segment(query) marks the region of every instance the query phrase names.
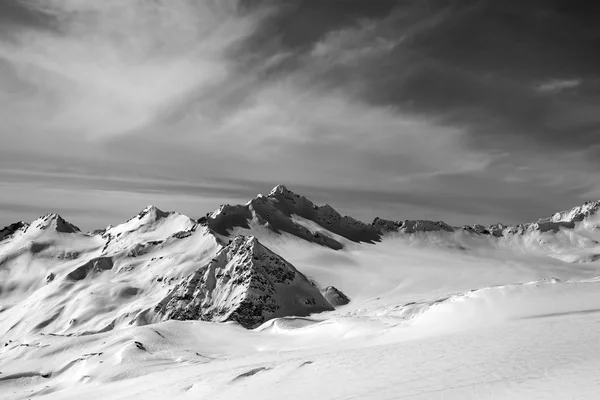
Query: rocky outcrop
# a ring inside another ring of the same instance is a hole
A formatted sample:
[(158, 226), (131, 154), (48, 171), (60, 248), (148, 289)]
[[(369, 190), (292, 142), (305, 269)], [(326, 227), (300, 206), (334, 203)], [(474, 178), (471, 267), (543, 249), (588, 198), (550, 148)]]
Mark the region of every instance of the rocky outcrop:
[(382, 234), (390, 232), (399, 232), (408, 233), (423, 232), (440, 231), (453, 232), (454, 228), (441, 221), (419, 220), (394, 221), (377, 218), (376, 217), (371, 226)]
[(342, 306), (347, 304), (351, 301), (346, 295), (339, 290), (333, 286), (327, 286), (322, 292), (323, 295), (328, 302), (334, 307)]
[(255, 237), (237, 236), (206, 265), (198, 269), (192, 276), (172, 290), (170, 294), (156, 306), (154, 311), (161, 319), (198, 320), (221, 322), (235, 321), (247, 328), (253, 328), (272, 318), (287, 316), (303, 316), (333, 309), (317, 288), (291, 264), (259, 243)]
[(0, 229), (0, 242), (11, 237), (17, 232), (21, 231), (22, 232), (26, 230), (29, 225), (24, 222), (20, 221), (18, 222), (17, 222)]
[(78, 281), (82, 280), (91, 275), (94, 275), (102, 272), (103, 271), (112, 269), (113, 265), (113, 260), (109, 257), (99, 257), (93, 259), (89, 261), (72, 271), (66, 276), (66, 280), (74, 281)]
[(248, 222), (252, 217), (252, 213), (247, 205), (221, 205), (219, 209), (208, 216), (206, 222), (210, 229), (219, 234), (227, 236), (229, 230), (238, 227), (249, 228)]

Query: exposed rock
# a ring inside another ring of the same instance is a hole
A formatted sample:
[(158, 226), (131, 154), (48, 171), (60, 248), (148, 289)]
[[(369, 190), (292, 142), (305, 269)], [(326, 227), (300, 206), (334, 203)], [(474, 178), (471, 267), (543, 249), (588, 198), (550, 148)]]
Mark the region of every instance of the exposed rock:
[(198, 320), (221, 322), (236, 321), (246, 328), (253, 328), (272, 318), (295, 315), (304, 316), (317, 312), (332, 310), (331, 306), (315, 286), (291, 264), (259, 243), (254, 237), (237, 236), (213, 258), (209, 264), (198, 269), (195, 274), (179, 285), (154, 309), (163, 319)]
[(249, 228), (248, 221), (252, 218), (252, 214), (248, 206), (249, 205), (221, 205), (219, 209), (211, 214), (207, 219), (208, 221), (208, 226), (214, 231), (222, 235), (228, 235), (228, 230), (237, 227)]
[(89, 275), (99, 273), (103, 271), (112, 269), (113, 265), (113, 260), (109, 257), (99, 257), (91, 260), (69, 273), (66, 277), (67, 280), (76, 281), (82, 280), (89, 276)]
[(346, 295), (339, 290), (333, 286), (329, 286), (322, 291), (325, 298), (332, 306), (336, 307), (348, 304), (350, 300)]
[(29, 225), (23, 221), (19, 221), (19, 222), (14, 223), (5, 227), (0, 230), (0, 242), (11, 237), (17, 232), (21, 231), (21, 232), (26, 230)]
[(143, 243), (139, 243), (130, 248), (127, 252), (127, 257), (137, 257), (146, 254), (152, 250), (159, 245), (163, 243), (162, 239), (157, 241), (151, 241)]
[(496, 237), (501, 237), (503, 236), (503, 232), (506, 228), (506, 226), (500, 223), (495, 224), (491, 225), (487, 228), (491, 235), (492, 235)]
[(383, 233), (392, 232), (396, 232), (400, 230), (404, 223), (400, 221), (395, 221), (383, 219), (376, 217), (373, 221), (371, 225), (376, 229)]
[(251, 201), (249, 205), (251, 209), (257, 217), (258, 222), (267, 226), (268, 228), (277, 233), (286, 232), (303, 239), (312, 242), (337, 250), (343, 248), (342, 244), (329, 236), (318, 232), (312, 232), (307, 228), (294, 222), (292, 218), (274, 206), (272, 199), (260, 196)]
[(288, 216), (294, 214), (315, 222), (332, 232), (355, 242), (371, 242), (379, 241), (381, 233), (371, 226), (348, 216), (341, 216), (334, 208), (327, 204), (319, 207), (306, 198), (290, 191), (284, 185), (277, 185), (269, 194), (267, 198), (274, 200), (273, 206)]
[(380, 239), (380, 232), (372, 226), (365, 224), (350, 217), (342, 216), (329, 205), (317, 206), (306, 198), (289, 191), (284, 185), (278, 185), (267, 196), (259, 195), (244, 205), (223, 205), (216, 211), (202, 220), (215, 232), (227, 236), (230, 230), (236, 227), (249, 228), (249, 221), (253, 220), (257, 223), (265, 226), (276, 233), (284, 232), (289, 233), (302, 239), (335, 249), (340, 249), (344, 246), (337, 240), (324, 233), (313, 231), (294, 220), (291, 215), (296, 215), (313, 222), (338, 235), (355, 242), (367, 242), (372, 243)]
[(463, 226), (462, 229), (471, 233), (482, 235), (490, 235), (491, 233), (487, 228), (482, 225), (477, 224), (471, 226), (467, 225)]

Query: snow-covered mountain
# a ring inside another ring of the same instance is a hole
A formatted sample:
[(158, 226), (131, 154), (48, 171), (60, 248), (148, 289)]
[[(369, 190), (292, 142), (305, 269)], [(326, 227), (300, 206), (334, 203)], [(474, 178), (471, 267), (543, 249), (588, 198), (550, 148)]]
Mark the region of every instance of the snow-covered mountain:
[[(157, 320), (153, 310), (159, 310), (163, 318), (216, 320), (236, 320), (246, 326), (253, 326), (270, 318), (288, 315), (307, 315), (313, 312), (331, 309), (330, 305), (301, 272), (274, 252), (279, 241), (300, 240), (337, 252), (357, 245), (378, 247), (382, 241), (393, 240), (476, 254), (485, 251), (498, 257), (507, 254), (542, 258), (549, 257), (569, 262), (593, 262), (600, 259), (600, 245), (596, 239), (600, 230), (600, 202), (591, 202), (533, 223), (511, 226), (502, 225), (453, 227), (441, 221), (414, 220), (392, 221), (376, 218), (370, 225), (342, 215), (329, 205), (319, 206), (279, 184), (267, 196), (259, 195), (244, 205), (225, 205), (197, 221), (176, 212), (165, 212), (150, 205), (125, 223), (86, 233), (56, 214), (47, 214), (30, 223), (18, 222), (1, 230), (0, 254), (2, 310), (1, 319), (14, 321), (11, 327), (26, 326), (21, 332), (38, 331), (51, 326), (58, 332), (73, 333), (101, 331), (123, 324), (138, 324)], [(275, 264), (294, 277), (283, 286), (272, 276)], [(252, 322), (235, 312), (240, 308), (265, 309)], [(329, 290), (326, 295), (338, 305), (346, 303), (345, 287), (341, 286), (341, 295)], [(76, 311), (86, 303), (93, 310), (96, 296), (104, 296), (102, 311)], [(327, 286), (340, 285), (325, 275), (324, 282), (316, 282)], [(20, 318), (25, 314), (34, 316), (38, 313), (52, 319)], [(271, 282), (259, 289), (256, 282)]]
[(248, 328), (255, 327), (272, 318), (291, 315), (306, 316), (312, 313), (332, 310), (333, 308), (314, 285), (291, 264), (262, 245), (253, 237), (236, 236), (227, 246), (220, 250), (210, 262), (196, 271), (192, 276), (175, 288), (155, 309), (169, 319), (190, 320), (203, 320), (220, 322), (235, 321)]
[[(225, 205), (197, 220), (150, 206), (122, 224), (85, 233), (58, 215), (49, 213), (28, 224), (20, 221), (0, 230), (0, 336), (5, 346), (0, 352), (0, 398), (4, 382), (12, 389), (19, 374), (35, 377), (25, 385), (42, 391), (59, 390), (73, 386), (82, 389), (89, 378), (114, 382), (128, 375), (127, 368), (185, 362), (191, 365), (259, 354), (269, 360), (269, 351), (293, 353), (310, 347), (321, 353), (330, 346), (349, 346), (352, 338), (365, 338), (364, 343), (397, 343), (398, 338), (419, 337), (543, 315), (600, 307), (597, 288), (600, 271), (600, 202), (591, 202), (534, 222), (519, 225), (451, 226), (441, 221), (376, 219), (368, 224), (340, 214), (330, 205), (319, 206), (279, 184), (267, 196), (259, 195), (244, 205)], [(27, 360), (46, 360), (49, 372), (32, 372)], [(88, 349), (73, 362), (65, 358), (76, 350), (59, 350), (72, 347)], [(73, 369), (82, 361), (86, 368)]]

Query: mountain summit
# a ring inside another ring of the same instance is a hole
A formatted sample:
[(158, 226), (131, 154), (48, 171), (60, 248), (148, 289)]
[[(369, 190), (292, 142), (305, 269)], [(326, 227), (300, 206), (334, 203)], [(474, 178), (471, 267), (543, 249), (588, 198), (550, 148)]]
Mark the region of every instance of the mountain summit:
[(55, 213), (48, 213), (38, 218), (31, 223), (30, 228), (31, 229), (45, 230), (49, 229), (54, 230), (61, 233), (75, 233), (80, 232), (80, 229), (76, 226), (68, 222), (59, 215)]
[(191, 277), (176, 287), (154, 310), (168, 319), (217, 321), (215, 322), (235, 321), (248, 328), (253, 328), (270, 319), (289, 315), (306, 316), (312, 313), (334, 309), (313, 284), (291, 264), (258, 242), (257, 238), (237, 236), (206, 265), (197, 270)]
[(251, 223), (264, 226), (276, 233), (285, 232), (309, 241), (335, 249), (339, 249), (343, 247), (342, 243), (331, 235), (325, 234), (311, 229), (311, 225), (316, 224), (341, 237), (354, 242), (365, 242), (372, 243), (380, 239), (380, 235), (377, 230), (366, 224), (347, 216), (342, 216), (330, 205), (317, 206), (305, 197), (294, 193), (282, 185), (278, 185), (271, 190), (267, 196), (259, 195), (244, 205), (224, 205), (218, 210), (207, 216), (206, 223), (211, 229), (220, 234), (228, 236), (231, 230), (237, 227), (249, 228)]

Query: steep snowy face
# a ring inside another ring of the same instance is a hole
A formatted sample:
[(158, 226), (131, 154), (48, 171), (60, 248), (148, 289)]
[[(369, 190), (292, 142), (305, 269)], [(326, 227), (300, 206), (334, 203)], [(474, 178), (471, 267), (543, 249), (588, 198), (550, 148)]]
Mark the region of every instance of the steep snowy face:
[(184, 215), (174, 212), (165, 212), (153, 206), (148, 206), (138, 214), (124, 223), (116, 226), (105, 229), (101, 234), (107, 241), (102, 252), (109, 253), (115, 253), (119, 251), (131, 250), (134, 253), (147, 250), (148, 246), (157, 245), (173, 235), (184, 235), (194, 230), (197, 224), (190, 218)]
[(237, 236), (206, 265), (198, 269), (194, 275), (179, 285), (164, 299), (156, 306), (155, 311), (161, 319), (200, 320), (220, 322), (235, 321), (247, 328), (253, 328), (272, 318), (287, 316), (306, 316), (313, 313), (334, 309), (313, 284), (291, 264), (259, 243), (256, 238)]

